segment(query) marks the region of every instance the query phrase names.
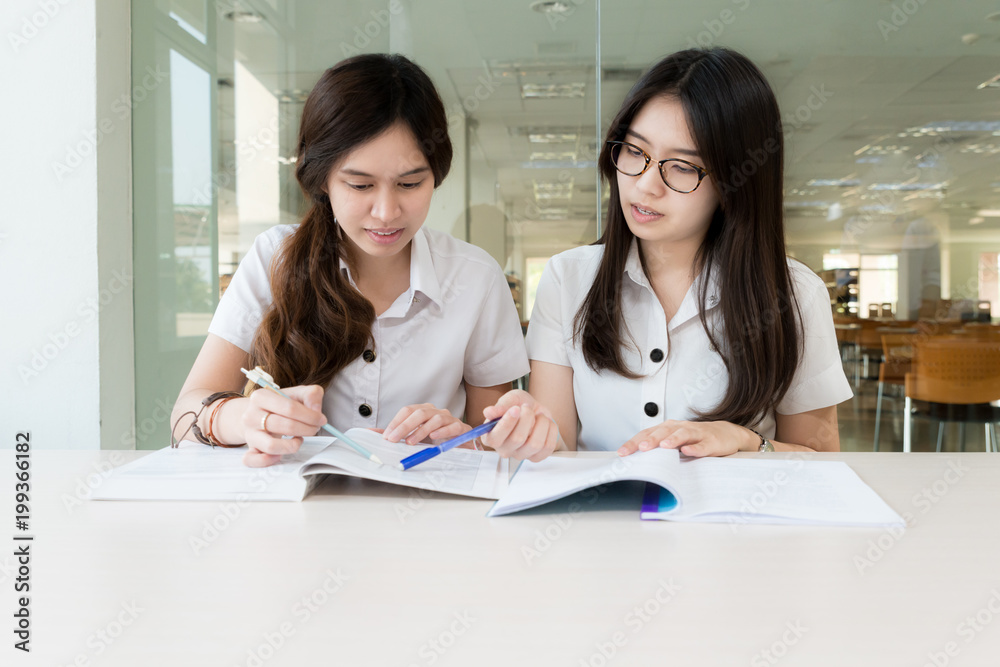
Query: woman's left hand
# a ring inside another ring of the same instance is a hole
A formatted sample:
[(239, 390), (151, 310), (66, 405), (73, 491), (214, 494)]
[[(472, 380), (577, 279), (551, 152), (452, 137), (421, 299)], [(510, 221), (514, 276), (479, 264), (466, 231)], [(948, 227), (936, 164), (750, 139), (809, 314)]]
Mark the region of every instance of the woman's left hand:
[(429, 437), (433, 440), (442, 440), (451, 438), (470, 430), (469, 426), (454, 416), (447, 410), (436, 408), (433, 404), (418, 404), (402, 408), (390, 422), (384, 430), (383, 437), (393, 443), (405, 438), (405, 443), (411, 445), (422, 442)]
[(748, 429), (729, 422), (720, 421), (712, 422), (701, 422), (669, 420), (658, 425), (641, 431), (623, 445), (617, 452), (620, 456), (626, 456), (637, 451), (646, 451), (659, 447), (679, 450), (681, 454), (694, 457), (715, 456), (726, 456), (739, 451), (756, 451), (760, 442), (758, 436)]

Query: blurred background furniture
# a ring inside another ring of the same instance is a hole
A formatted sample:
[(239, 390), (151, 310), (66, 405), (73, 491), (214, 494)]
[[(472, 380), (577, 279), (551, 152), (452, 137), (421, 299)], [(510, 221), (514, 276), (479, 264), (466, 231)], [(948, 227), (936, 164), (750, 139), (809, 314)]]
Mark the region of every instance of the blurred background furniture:
[(940, 422), (937, 451), (941, 451), (944, 422), (956, 422), (960, 424), (960, 433), (964, 435), (964, 423), (981, 423), (985, 425), (986, 451), (998, 451), (995, 425), (1000, 419), (1000, 336), (992, 339), (981, 339), (960, 335), (940, 335), (912, 339), (913, 357), (911, 371), (905, 375), (904, 439), (903, 452), (911, 452), (912, 419), (916, 411)]
[[(912, 363), (912, 345), (917, 333), (889, 333), (881, 335), (883, 358), (879, 371), (873, 450), (879, 451), (879, 442), (884, 391), (886, 384), (903, 389), (905, 382), (906, 374), (910, 372)], [(942, 430), (939, 434), (939, 441), (941, 436)]]

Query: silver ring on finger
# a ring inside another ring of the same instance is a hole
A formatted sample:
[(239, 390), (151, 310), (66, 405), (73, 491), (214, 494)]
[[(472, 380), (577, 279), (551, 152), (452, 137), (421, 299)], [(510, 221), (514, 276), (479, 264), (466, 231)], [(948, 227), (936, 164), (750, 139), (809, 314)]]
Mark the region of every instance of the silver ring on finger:
[(266, 425), (268, 417), (273, 413), (266, 411), (262, 417), (260, 427), (263, 432), (268, 432), (267, 425)]

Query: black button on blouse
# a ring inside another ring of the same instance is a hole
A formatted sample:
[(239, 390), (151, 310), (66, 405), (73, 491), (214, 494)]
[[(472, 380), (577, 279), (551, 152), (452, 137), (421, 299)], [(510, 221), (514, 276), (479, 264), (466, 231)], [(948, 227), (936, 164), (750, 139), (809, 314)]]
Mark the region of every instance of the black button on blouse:
[(657, 404), (651, 402), (645, 403), (644, 410), (645, 414), (650, 417), (653, 417), (657, 415), (659, 410)]
[(358, 407), (359, 414), (363, 417), (367, 417), (371, 416), (372, 412), (372, 408), (367, 404), (363, 404)]

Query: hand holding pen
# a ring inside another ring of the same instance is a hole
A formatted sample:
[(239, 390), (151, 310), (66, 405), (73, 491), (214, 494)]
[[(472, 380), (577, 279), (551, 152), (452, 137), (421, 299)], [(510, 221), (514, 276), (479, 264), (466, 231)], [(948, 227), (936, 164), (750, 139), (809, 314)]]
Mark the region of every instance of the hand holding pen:
[(326, 419), (321, 410), (323, 390), (319, 385), (286, 387), (284, 397), (270, 391), (255, 391), (250, 396), (243, 417), (243, 429), (248, 448), (243, 460), (244, 464), (250, 467), (265, 467), (278, 463), (283, 455), (296, 453), (302, 444), (303, 437), (314, 436)]
[[(282, 455), (297, 452), (302, 443), (302, 436), (312, 436), (321, 428), (376, 464), (383, 464), (375, 455), (328, 424), (321, 410), (323, 389), (317, 385), (282, 389), (274, 382), (272, 377), (257, 366), (254, 370), (240, 369), (248, 378), (269, 391), (256, 391), (251, 396), (251, 406), (244, 415), (249, 450), (244, 459), (245, 464), (252, 467), (262, 467), (277, 463)], [(251, 443), (251, 434), (255, 435), (255, 441), (264, 447)], [(260, 422), (255, 428), (252, 421), (259, 418)], [(283, 438), (276, 434), (292, 435), (292, 438)]]

